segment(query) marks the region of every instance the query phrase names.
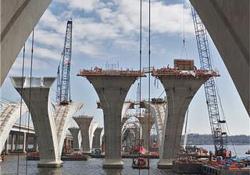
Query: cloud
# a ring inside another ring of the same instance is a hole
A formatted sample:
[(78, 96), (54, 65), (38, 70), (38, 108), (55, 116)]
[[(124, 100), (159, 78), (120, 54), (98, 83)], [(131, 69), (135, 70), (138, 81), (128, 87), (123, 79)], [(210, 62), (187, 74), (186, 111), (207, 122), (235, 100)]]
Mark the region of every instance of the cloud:
[(58, 53), (58, 50), (54, 50), (49, 48), (45, 48), (40, 47), (33, 49), (35, 50), (34, 53), (34, 57), (37, 57), (43, 59), (48, 59), (58, 61), (61, 59), (61, 55), (59, 51)]
[[(160, 1), (152, 1), (151, 4), (151, 27), (153, 32), (158, 33), (169, 33), (174, 34), (179, 33), (183, 31), (187, 33), (193, 33), (193, 26), (192, 21), (191, 12), (189, 8), (183, 8), (183, 4), (165, 4)], [(139, 19), (140, 15), (139, 6), (140, 0), (116, 0), (116, 5), (118, 6), (117, 11), (113, 12), (117, 15), (111, 15), (107, 13), (113, 13), (107, 10), (98, 12), (105, 17), (101, 18), (105, 20), (106, 18), (112, 16), (113, 18), (112, 20), (116, 22), (112, 24), (115, 24), (122, 28), (124, 32), (138, 31), (139, 27)], [(148, 30), (148, 2), (143, 1), (142, 8), (143, 16), (142, 20), (143, 22), (143, 26), (144, 30)]]
[[(22, 56), (18, 56), (15, 62), (10, 70), (10, 75), (17, 75), (21, 76), (22, 63), (23, 61)], [(46, 70), (48, 65), (48, 63), (44, 60), (34, 58), (33, 63), (33, 70)], [(30, 63), (30, 55), (27, 55), (24, 60), (24, 70), (25, 68), (24, 73), (26, 75), (28, 75), (30, 70), (29, 70), (31, 66)]]
[(100, 0), (55, 0), (60, 3), (67, 4), (69, 7), (70, 8), (81, 10), (90, 11), (94, 10), (100, 2), (98, 1)]
[(44, 30), (42, 30), (38, 29), (37, 31), (36, 29), (35, 36), (35, 42), (39, 44), (45, 45), (50, 47), (59, 49), (63, 50), (64, 39), (64, 35), (62, 34), (57, 33), (55, 32), (51, 32)]
[[(46, 10), (39, 23), (35, 34), (36, 42), (38, 46), (36, 53), (37, 57), (55, 60), (60, 59), (60, 54), (63, 48), (66, 23), (69, 14), (72, 15), (73, 21), (73, 46), (74, 54), (82, 54), (82, 53), (95, 58), (102, 57), (110, 54), (105, 52), (108, 43), (114, 43), (111, 45), (121, 49), (133, 50), (138, 40), (139, 34), (139, 0), (113, 0), (102, 2), (98, 0), (57, 0), (54, 2), (64, 5), (65, 12), (57, 14), (50, 8)], [(151, 29), (154, 34), (175, 34), (179, 35), (183, 30), (188, 34), (193, 32), (191, 13), (189, 8), (183, 8), (183, 4), (165, 4), (158, 0), (154, 0), (151, 5), (152, 9), (151, 20)], [(146, 33), (148, 29), (148, 2), (143, 1), (143, 29)], [(82, 16), (82, 11), (90, 14), (86, 16)]]

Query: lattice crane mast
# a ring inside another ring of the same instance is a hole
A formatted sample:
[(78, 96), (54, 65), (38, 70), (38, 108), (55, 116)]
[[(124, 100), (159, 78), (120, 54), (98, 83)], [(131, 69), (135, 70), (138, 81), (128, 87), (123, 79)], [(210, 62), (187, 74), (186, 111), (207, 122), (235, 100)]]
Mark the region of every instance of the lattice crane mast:
[[(58, 104), (63, 104), (61, 105), (68, 104), (70, 101), (71, 103), (70, 83), (70, 70), (71, 62), (72, 44), (72, 20), (68, 20), (70, 21), (67, 21), (66, 32), (65, 37), (64, 46), (62, 54), (62, 59), (58, 67), (57, 76), (57, 97), (56, 99)], [(61, 67), (61, 72), (60, 70)]]
[[(224, 154), (226, 150), (227, 138), (227, 134), (223, 129), (223, 125), (227, 121), (221, 119), (219, 111), (216, 89), (215, 79), (212, 76), (208, 81), (204, 83), (204, 85), (206, 100), (208, 111), (209, 118), (215, 149), (215, 155), (220, 156), (224, 156)], [(207, 32), (205, 27), (194, 8), (192, 8), (192, 14), (197, 44), (199, 56), (200, 61), (201, 69), (208, 70), (212, 70), (212, 66), (211, 62), (209, 46)]]

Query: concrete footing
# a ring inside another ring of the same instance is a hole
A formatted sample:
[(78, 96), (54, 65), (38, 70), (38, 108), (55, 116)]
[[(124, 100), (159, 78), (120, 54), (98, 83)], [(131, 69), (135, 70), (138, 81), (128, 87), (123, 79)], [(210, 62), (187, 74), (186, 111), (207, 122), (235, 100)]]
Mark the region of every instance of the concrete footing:
[(59, 168), (63, 166), (63, 162), (61, 161), (49, 161), (45, 160), (47, 161), (40, 161), (37, 166), (39, 167), (37, 168)]
[(173, 160), (170, 160), (162, 159), (158, 162), (157, 167), (160, 169), (172, 169), (173, 167)]
[(118, 159), (119, 160), (109, 159), (105, 159), (105, 161), (103, 163), (103, 168), (106, 169), (122, 169), (123, 167), (123, 161)]

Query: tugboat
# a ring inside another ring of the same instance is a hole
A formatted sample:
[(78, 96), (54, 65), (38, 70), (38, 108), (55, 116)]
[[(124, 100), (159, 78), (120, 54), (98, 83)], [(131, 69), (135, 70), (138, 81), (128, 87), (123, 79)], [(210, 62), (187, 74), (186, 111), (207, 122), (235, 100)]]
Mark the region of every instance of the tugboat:
[(140, 158), (135, 158), (133, 159), (132, 168), (137, 169), (149, 169), (149, 162), (148, 158), (138, 157)]
[(133, 153), (135, 153), (139, 155), (137, 158), (133, 158), (132, 167), (132, 168), (137, 169), (149, 169), (149, 159), (147, 158), (145, 158), (146, 149), (142, 146), (135, 146), (133, 150)]

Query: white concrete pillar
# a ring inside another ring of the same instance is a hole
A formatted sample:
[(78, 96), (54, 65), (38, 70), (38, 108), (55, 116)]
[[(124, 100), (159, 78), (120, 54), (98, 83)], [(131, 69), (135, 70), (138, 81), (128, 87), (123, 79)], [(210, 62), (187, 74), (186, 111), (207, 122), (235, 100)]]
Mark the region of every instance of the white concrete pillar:
[(97, 127), (94, 133), (93, 141), (92, 148), (99, 149), (101, 149), (101, 135), (103, 131), (103, 128), (102, 127), (98, 127), (98, 129)]
[(14, 146), (15, 144), (14, 151), (18, 151), (19, 146), (20, 142), (20, 135), (21, 134), (17, 133), (15, 135), (15, 139)]
[(8, 137), (5, 143), (5, 154), (8, 154), (9, 152), (9, 137)]
[(146, 113), (143, 117), (138, 117), (138, 119), (141, 125), (142, 131), (143, 146), (148, 150), (150, 149), (149, 141), (150, 137), (150, 132), (153, 124), (153, 120), (151, 116), (149, 117), (150, 116)]
[(160, 80), (163, 85), (167, 95), (168, 105), (168, 114), (167, 118), (164, 122), (164, 127), (162, 143), (160, 149), (160, 160), (158, 163), (158, 168), (172, 168), (172, 162), (176, 157), (180, 149), (180, 145), (185, 116), (186, 111), (191, 101), (198, 90), (205, 81), (213, 75), (209, 73), (199, 76), (198, 74), (194, 76), (192, 74), (186, 75), (174, 74), (178, 71), (174, 70), (170, 73), (166, 71), (156, 70), (152, 75), (160, 79)]
[(35, 134), (33, 137), (34, 142), (33, 145), (33, 150), (36, 152), (40, 151), (38, 149), (37, 136)]
[[(48, 110), (49, 90), (55, 79), (56, 78), (50, 77), (38, 78), (32, 77), (34, 78), (25, 77), (27, 78), (17, 77), (12, 77), (12, 82), (17, 91), (22, 95), (22, 97), (28, 107), (30, 107), (29, 111), (30, 111), (33, 123), (38, 139), (40, 158), (38, 165), (38, 167), (61, 167), (62, 163), (61, 158), (59, 152), (57, 135), (55, 122), (53, 117)], [(23, 85), (23, 92), (21, 93), (22, 87)], [(31, 88), (30, 86), (31, 83)]]
[[(27, 135), (26, 132), (23, 132), (23, 138), (22, 151), (24, 153), (26, 153), (27, 150), (26, 150), (28, 143)], [(27, 144), (27, 145), (26, 146), (26, 144)]]
[(121, 157), (121, 122), (122, 108), (128, 91), (129, 91), (130, 87), (135, 81), (139, 76), (142, 76), (141, 72), (133, 71), (135, 72), (129, 71), (111, 71), (95, 70), (90, 73), (87, 70), (86, 72), (82, 71), (80, 72), (79, 76), (84, 76), (88, 79), (95, 89), (99, 97), (101, 106), (103, 110), (104, 116), (105, 143), (105, 160), (103, 164), (103, 168), (123, 168), (123, 163)]
[(82, 141), (82, 150), (84, 154), (89, 154), (91, 153), (90, 140), (90, 126), (93, 119), (93, 117), (92, 116), (82, 115), (84, 116), (74, 117), (74, 119), (78, 125), (81, 131)]
[(70, 133), (72, 134), (73, 140), (73, 149), (77, 151), (78, 149), (79, 151), (79, 145), (80, 147), (79, 142), (79, 138), (78, 140), (79, 134), (79, 130), (81, 129), (73, 127), (71, 128), (69, 128)]
[(11, 135), (11, 152), (14, 152), (15, 142), (15, 136), (13, 132)]

